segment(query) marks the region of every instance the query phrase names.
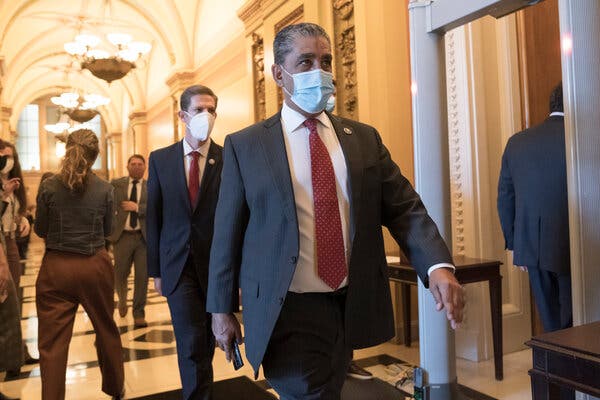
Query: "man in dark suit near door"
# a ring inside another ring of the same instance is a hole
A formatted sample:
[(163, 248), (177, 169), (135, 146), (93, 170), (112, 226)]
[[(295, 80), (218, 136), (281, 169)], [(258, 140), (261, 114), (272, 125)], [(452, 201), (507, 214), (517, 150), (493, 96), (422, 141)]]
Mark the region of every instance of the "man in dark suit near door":
[(147, 224), (148, 252), (148, 270), (158, 293), (167, 297), (176, 339), (178, 359), (184, 399), (210, 399), (212, 395), (214, 340), (211, 330), (210, 314), (205, 313), (210, 245), (212, 241), (214, 216), (222, 167), (222, 148), (209, 139), (216, 116), (217, 97), (209, 87), (194, 85), (186, 89), (181, 95), (179, 117), (186, 127), (184, 140), (151, 153), (149, 163)]
[(562, 87), (560, 83), (552, 92), (550, 99), (550, 115), (544, 122), (512, 136), (507, 143), (502, 159), (502, 164), (498, 187), (497, 207), (505, 240), (506, 249), (513, 251), (513, 263), (529, 273), (530, 283), (545, 331), (552, 331), (572, 326), (572, 309), (569, 240), (569, 233), (564, 120), (562, 93)]
[(213, 331), (218, 344), (230, 360), (233, 340), (241, 341), (240, 326), (233, 313), (238, 305), (231, 300), (241, 284), (246, 355), (256, 372), (262, 363), (266, 378), (282, 399), (338, 399), (353, 349), (376, 345), (394, 337), (394, 325), (382, 231), (382, 225), (386, 226), (410, 258), (420, 277), (431, 288), (440, 309), (444, 306), (453, 326), (462, 321), (463, 293), (453, 274), (450, 254), (420, 199), (393, 161), (375, 128), (323, 112), (333, 89), (331, 42), (327, 34), (319, 25), (304, 23), (285, 27), (275, 37), (273, 75), (285, 98), (281, 113), (227, 137), (224, 146), (224, 166), (215, 222), (215, 234), (211, 255), (207, 310), (213, 313)]
[(146, 261), (146, 251), (145, 226), (147, 202), (147, 182), (143, 178), (146, 168), (145, 159), (142, 155), (134, 154), (129, 159), (127, 164), (128, 176), (112, 180), (111, 183), (114, 188), (114, 198), (115, 210), (113, 218), (113, 230), (108, 239), (112, 242), (115, 267), (115, 288), (118, 298), (118, 310), (120, 317), (125, 317), (128, 309), (127, 302), (127, 279), (130, 273), (133, 262), (134, 267), (134, 288), (132, 312), (134, 319), (134, 328), (146, 327), (145, 310), (148, 282), (148, 273)]

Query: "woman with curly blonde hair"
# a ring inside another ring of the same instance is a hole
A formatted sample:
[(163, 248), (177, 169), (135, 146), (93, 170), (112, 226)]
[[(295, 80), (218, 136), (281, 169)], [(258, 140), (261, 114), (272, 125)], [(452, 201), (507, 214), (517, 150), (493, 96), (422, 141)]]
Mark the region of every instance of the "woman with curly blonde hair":
[(42, 383), (42, 399), (65, 399), (65, 378), (68, 350), (77, 309), (80, 303), (87, 313), (95, 329), (98, 359), (103, 379), (102, 390), (115, 398), (122, 398), (124, 379), (122, 349), (119, 332), (113, 318), (114, 275), (112, 265), (104, 246), (106, 236), (110, 235), (113, 207), (112, 185), (93, 174), (91, 168), (99, 153), (98, 139), (93, 131), (81, 129), (70, 134), (67, 140), (65, 157), (62, 163), (60, 172), (44, 181), (40, 187), (37, 198), (35, 232), (46, 240), (46, 250), (36, 284), (36, 303), (38, 319), (38, 342)]

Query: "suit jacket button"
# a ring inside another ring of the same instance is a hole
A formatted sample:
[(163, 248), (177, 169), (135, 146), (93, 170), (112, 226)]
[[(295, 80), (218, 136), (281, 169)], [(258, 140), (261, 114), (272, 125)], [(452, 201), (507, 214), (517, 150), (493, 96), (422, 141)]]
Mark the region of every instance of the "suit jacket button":
[(292, 256), (290, 259), (291, 264), (295, 264), (297, 262), (297, 258), (296, 256)]
[(284, 302), (284, 298), (282, 297), (281, 296), (278, 300), (280, 305), (282, 305)]

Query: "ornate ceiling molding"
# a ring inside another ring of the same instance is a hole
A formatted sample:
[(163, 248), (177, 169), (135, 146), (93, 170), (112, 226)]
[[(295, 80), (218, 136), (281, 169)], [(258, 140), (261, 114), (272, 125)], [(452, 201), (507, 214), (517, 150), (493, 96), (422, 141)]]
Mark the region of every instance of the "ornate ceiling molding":
[(182, 71), (177, 71), (168, 77), (165, 82), (170, 90), (170, 95), (174, 95), (178, 96), (183, 90), (189, 86), (195, 83), (196, 74), (195, 71), (189, 70), (180, 70)]

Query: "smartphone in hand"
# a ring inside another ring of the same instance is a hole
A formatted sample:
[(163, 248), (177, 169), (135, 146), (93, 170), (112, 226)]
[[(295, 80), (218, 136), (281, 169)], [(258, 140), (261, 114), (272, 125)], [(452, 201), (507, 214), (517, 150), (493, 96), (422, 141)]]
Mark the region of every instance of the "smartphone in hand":
[(233, 357), (232, 357), (234, 369), (237, 370), (241, 368), (244, 364), (239, 347), (239, 346), (236, 340), (234, 340), (233, 343)]

